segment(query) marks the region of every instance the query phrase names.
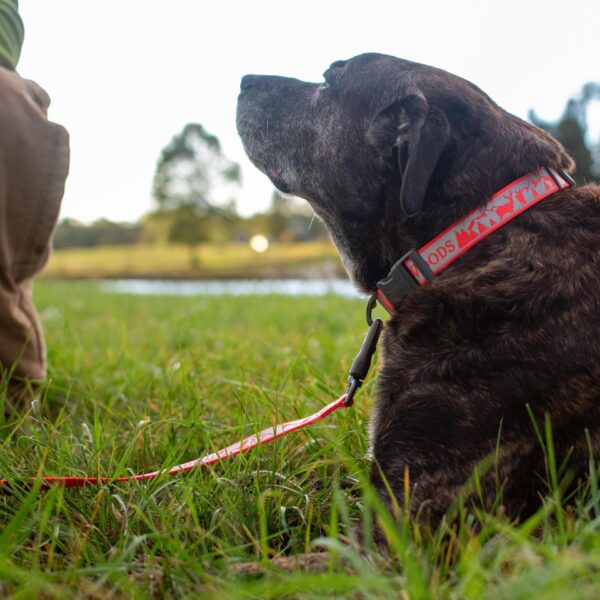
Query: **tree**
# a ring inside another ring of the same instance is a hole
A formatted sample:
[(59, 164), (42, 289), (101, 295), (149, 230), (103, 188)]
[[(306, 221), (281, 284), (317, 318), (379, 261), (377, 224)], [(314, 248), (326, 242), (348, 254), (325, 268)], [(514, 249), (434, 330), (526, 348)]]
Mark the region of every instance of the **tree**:
[(240, 168), (238, 164), (229, 160), (223, 155), (220, 143), (217, 137), (207, 132), (199, 123), (189, 123), (170, 142), (162, 151), (157, 164), (153, 184), (153, 197), (161, 210), (170, 210), (187, 207), (196, 209), (198, 214), (207, 214), (215, 211), (234, 212), (234, 201), (231, 196), (231, 187), (240, 183), (241, 179)]
[(158, 215), (168, 222), (167, 241), (174, 243), (183, 243), (190, 247), (192, 268), (199, 267), (198, 245), (209, 239), (211, 217), (219, 216), (225, 220), (235, 215), (235, 202), (231, 196), (232, 186), (238, 185), (241, 180), (240, 168), (238, 164), (229, 160), (223, 155), (220, 143), (217, 137), (207, 132), (199, 123), (189, 123), (170, 142), (162, 151), (157, 164), (153, 184), (153, 195), (159, 209)]
[(198, 250), (199, 244), (209, 239), (209, 229), (210, 225), (208, 219), (197, 214), (195, 207), (183, 206), (172, 210), (170, 214), (172, 220), (168, 230), (167, 241), (173, 243), (181, 243), (189, 246), (190, 252), (190, 264), (192, 268), (198, 268), (200, 265), (200, 258)]
[(533, 124), (546, 130), (559, 140), (575, 161), (577, 166), (574, 177), (579, 184), (600, 180), (600, 140), (594, 143), (589, 141), (588, 114), (589, 105), (593, 101), (600, 101), (600, 83), (591, 82), (584, 85), (580, 93), (568, 101), (561, 117), (555, 122), (547, 122), (539, 119), (533, 110), (528, 115)]
[(285, 197), (279, 194), (278, 190), (274, 190), (271, 199), (271, 206), (268, 215), (267, 229), (268, 231), (269, 237), (280, 240), (289, 228), (289, 223), (290, 207), (289, 203)]
[(58, 225), (54, 235), (53, 245), (56, 249), (76, 247), (91, 247), (105, 245), (128, 245), (137, 243), (141, 239), (142, 229), (141, 224), (117, 223), (102, 218), (89, 225), (82, 224), (72, 219), (62, 219)]

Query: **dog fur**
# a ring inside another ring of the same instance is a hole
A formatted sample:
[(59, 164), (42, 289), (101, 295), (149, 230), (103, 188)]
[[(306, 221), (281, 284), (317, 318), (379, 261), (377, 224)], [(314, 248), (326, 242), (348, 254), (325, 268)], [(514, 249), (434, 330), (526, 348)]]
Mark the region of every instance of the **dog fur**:
[[(567, 478), (573, 483), (587, 474), (589, 454), (584, 431), (587, 427), (595, 454), (600, 443), (600, 187), (591, 185), (560, 191), (531, 208), (476, 245), (430, 283), (405, 298), (384, 329), (379, 370), (378, 396), (370, 423), (373, 458), (372, 481), (385, 499), (388, 485), (402, 506), (407, 471), (410, 475), (411, 509), (438, 521), (478, 465), (493, 455), (494, 466), (481, 481), (487, 509), (499, 501), (512, 516), (522, 517), (537, 509), (548, 490), (546, 459), (534, 431), (531, 414), (543, 431), (545, 414), (550, 417), (558, 462), (568, 456)], [(370, 294), (395, 262), (410, 249), (420, 247), (513, 180), (542, 166), (573, 172), (574, 162), (552, 136), (504, 111), (476, 86), (445, 71), (389, 56), (368, 53), (330, 65), (321, 84), (281, 77), (246, 75), (238, 103), (237, 127), (249, 157), (281, 190), (307, 199), (327, 226), (352, 280)]]

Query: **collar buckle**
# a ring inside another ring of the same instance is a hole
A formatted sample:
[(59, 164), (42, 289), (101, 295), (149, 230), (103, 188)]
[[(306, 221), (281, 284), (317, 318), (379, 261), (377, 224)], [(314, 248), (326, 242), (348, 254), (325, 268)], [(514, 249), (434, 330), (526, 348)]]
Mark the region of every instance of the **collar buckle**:
[[(418, 288), (422, 285), (416, 277), (419, 273), (422, 280), (429, 282), (433, 280), (434, 276), (433, 272), (425, 260), (416, 249), (411, 249), (394, 264), (386, 278), (377, 283), (377, 298), (381, 305), (391, 314), (402, 299), (414, 290)], [(410, 266), (416, 270), (416, 273), (407, 266), (407, 261), (411, 261)]]

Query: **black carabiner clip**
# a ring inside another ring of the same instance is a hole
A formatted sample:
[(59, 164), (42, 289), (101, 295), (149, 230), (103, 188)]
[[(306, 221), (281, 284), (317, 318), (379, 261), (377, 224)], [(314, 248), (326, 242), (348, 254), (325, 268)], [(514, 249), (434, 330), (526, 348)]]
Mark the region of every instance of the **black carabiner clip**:
[(354, 360), (349, 373), (347, 390), (344, 405), (348, 406), (352, 405), (354, 396), (362, 384), (367, 375), (371, 365), (372, 358), (375, 352), (380, 335), (383, 328), (383, 321), (378, 318), (373, 320), (371, 316), (372, 311), (376, 303), (376, 297), (372, 295), (367, 306), (367, 321), (370, 326), (359, 351)]

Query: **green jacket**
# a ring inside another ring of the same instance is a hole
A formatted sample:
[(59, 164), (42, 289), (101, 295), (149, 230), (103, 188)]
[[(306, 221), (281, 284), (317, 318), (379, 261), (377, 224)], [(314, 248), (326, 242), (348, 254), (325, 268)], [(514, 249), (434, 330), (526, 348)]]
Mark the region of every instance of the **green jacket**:
[(0, 0), (0, 66), (13, 70), (15, 69), (19, 58), (24, 36), (24, 29), (22, 21), (18, 13), (18, 0)]

